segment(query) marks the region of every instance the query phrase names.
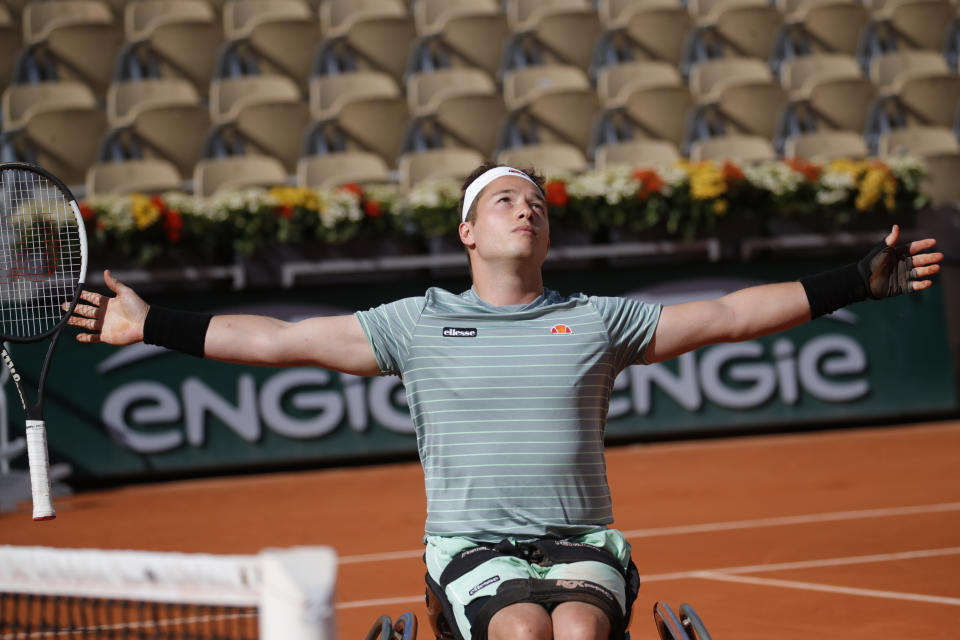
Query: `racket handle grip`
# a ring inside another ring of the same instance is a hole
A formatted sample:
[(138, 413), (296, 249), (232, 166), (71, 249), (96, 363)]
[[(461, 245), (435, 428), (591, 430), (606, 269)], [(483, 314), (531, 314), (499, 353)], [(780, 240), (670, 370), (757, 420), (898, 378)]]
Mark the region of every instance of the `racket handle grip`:
[(33, 503), (33, 520), (38, 521), (55, 519), (56, 515), (52, 502), (49, 469), (49, 461), (46, 436), (45, 424), (44, 420), (26, 420), (26, 437)]

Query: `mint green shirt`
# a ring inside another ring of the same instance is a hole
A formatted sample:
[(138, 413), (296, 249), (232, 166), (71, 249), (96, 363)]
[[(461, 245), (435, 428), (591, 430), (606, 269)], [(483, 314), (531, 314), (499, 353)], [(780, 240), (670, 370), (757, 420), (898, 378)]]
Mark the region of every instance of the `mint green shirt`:
[(459, 295), (433, 287), (422, 297), (408, 298), (357, 313), (383, 374), (402, 376), (426, 481), (428, 535), (458, 535), (481, 541), (497, 541), (506, 537), (571, 537), (601, 529), (613, 521), (603, 448), (603, 434), (615, 375), (629, 365), (640, 362), (658, 322), (661, 306), (616, 297), (564, 296), (548, 289), (531, 304), (498, 307), (482, 301), (472, 289)]

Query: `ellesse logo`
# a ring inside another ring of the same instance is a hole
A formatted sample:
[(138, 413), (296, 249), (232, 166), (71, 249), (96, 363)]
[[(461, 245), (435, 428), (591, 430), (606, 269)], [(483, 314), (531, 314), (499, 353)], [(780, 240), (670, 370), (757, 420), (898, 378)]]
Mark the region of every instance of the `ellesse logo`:
[(556, 324), (551, 329), (551, 334), (573, 334), (573, 330), (569, 326), (562, 324)]
[(458, 337), (473, 338), (477, 337), (478, 333), (477, 328), (466, 328), (444, 327), (441, 334), (445, 337)]

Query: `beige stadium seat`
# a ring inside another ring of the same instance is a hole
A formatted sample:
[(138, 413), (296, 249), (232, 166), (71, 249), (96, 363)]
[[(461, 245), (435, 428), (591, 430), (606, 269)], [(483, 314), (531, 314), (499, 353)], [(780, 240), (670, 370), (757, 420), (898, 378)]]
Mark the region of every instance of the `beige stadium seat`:
[(314, 120), (327, 123), (343, 132), (357, 148), (378, 153), (391, 167), (395, 167), (397, 158), (402, 148), (404, 129), (410, 117), (410, 110), (395, 80), (385, 72), (367, 71), (357, 71), (349, 73), (312, 77), (310, 88), (310, 110)]
[(203, 139), (211, 124), (210, 114), (193, 85), (186, 79), (172, 77), (113, 83), (107, 93), (107, 117), (109, 126), (114, 129), (128, 128), (144, 145), (148, 154), (159, 156), (175, 165), (185, 179), (191, 176), (202, 151)]
[(957, 16), (957, 5), (949, 0), (887, 0), (871, 12), (871, 18), (874, 22), (890, 28), (908, 48), (941, 51), (945, 43), (946, 28)]
[(772, 73), (763, 61), (749, 58), (722, 58), (700, 62), (691, 68), (690, 85), (702, 105), (710, 105), (719, 112), (742, 133), (759, 135), (771, 139), (775, 135), (779, 112), (788, 102), (787, 93), (773, 77)]
[(216, 125), (230, 124), (263, 154), (273, 156), (281, 160), (288, 171), (293, 174), (300, 155), (303, 137), (311, 120), (308, 104), (300, 98), (299, 90), (295, 83), (284, 75), (261, 75), (215, 79), (210, 86), (210, 110), (212, 122)]
[(390, 170), (383, 158), (377, 154), (364, 151), (347, 151), (299, 158), (297, 166), (296, 179), (299, 186), (322, 188), (332, 188), (352, 183), (364, 184), (393, 182)]
[(598, 146), (595, 152), (594, 161), (596, 169), (604, 169), (611, 166), (620, 165), (628, 165), (635, 168), (668, 165), (673, 163), (679, 159), (680, 155), (677, 145), (667, 140), (640, 139), (612, 144)]
[(17, 54), (22, 45), (22, 29), (7, 6), (0, 4), (0, 88), (5, 87), (9, 84)]
[(222, 25), (211, 4), (203, 0), (131, 0), (126, 6), (124, 16), (124, 28), (127, 41), (146, 47), (161, 60), (164, 75), (174, 75), (186, 78), (191, 81), (202, 95), (206, 96), (212, 78), (218, 50), (223, 41)]
[(84, 183), (87, 168), (95, 161), (100, 139), (107, 127), (106, 117), (90, 88), (84, 84), (72, 81), (20, 85), (11, 85), (2, 94), (2, 120), (5, 133), (15, 132), (37, 150), (37, 162), (71, 185)]
[(711, 10), (697, 19), (696, 26), (704, 38), (717, 38), (728, 47), (728, 55), (750, 57), (766, 60), (772, 51), (777, 31), (783, 22), (783, 16), (777, 8), (770, 3), (736, 2), (727, 2), (713, 5)]
[(590, 143), (594, 119), (600, 110), (599, 100), (584, 71), (573, 65), (541, 65), (507, 71), (503, 78), (503, 93), (507, 108), (513, 113), (520, 113), (533, 118), (543, 125), (543, 133), (553, 138), (543, 142), (564, 142), (575, 145), (585, 152)]
[(500, 126), (508, 113), (502, 96), (492, 78), (483, 70), (474, 68), (450, 68), (413, 74), (407, 79), (407, 97), (413, 117), (429, 121), (457, 146), (466, 146), (477, 150), (486, 156), (492, 156)]
[(781, 70), (781, 82), (789, 94), (791, 103), (798, 108), (809, 107), (831, 128), (860, 132), (864, 130), (870, 105), (877, 95), (876, 87), (863, 75), (859, 65), (853, 57), (845, 54), (818, 53), (799, 57), (785, 61)]
[(951, 129), (942, 127), (912, 126), (894, 129), (880, 136), (878, 142), (878, 155), (895, 155), (905, 153), (922, 156), (946, 153), (953, 153), (960, 152), (960, 144)]
[(667, 140), (679, 146), (683, 142), (685, 127), (688, 115), (695, 105), (694, 97), (685, 85), (635, 89), (629, 93), (624, 104), (624, 112), (647, 136)]
[(921, 184), (921, 190), (931, 198), (934, 204), (960, 204), (960, 182), (957, 178), (960, 174), (960, 153), (954, 152), (924, 154), (923, 159), (928, 173), (927, 177)]
[(427, 179), (436, 178), (449, 178), (463, 179), (483, 163), (485, 156), (473, 149), (459, 148), (439, 148), (424, 151), (407, 153), (401, 155), (398, 161), (399, 182), (403, 188), (409, 189)]
[(99, 96), (103, 95), (112, 77), (115, 57), (124, 41), (123, 29), (107, 5), (95, 0), (66, 0), (58, 2), (32, 2), (24, 7), (22, 18), (23, 46), (40, 47), (51, 54), (59, 63), (57, 67), (59, 78), (63, 80), (76, 80), (87, 84)]
[(402, 0), (323, 0), (319, 8), (322, 33), (325, 43), (335, 41), (344, 44), (357, 53), (362, 67), (386, 72), (399, 82), (405, 73), (408, 53), (416, 37), (416, 28), (407, 7)]
[(155, 158), (151, 159), (133, 159), (120, 162), (96, 163), (89, 168), (86, 175), (86, 197), (97, 195), (139, 193), (161, 193), (165, 191), (179, 190), (182, 186), (182, 178), (176, 166), (164, 160)]
[(697, 161), (709, 160), (716, 161), (728, 160), (740, 163), (750, 163), (767, 160), (773, 160), (778, 157), (770, 140), (762, 136), (732, 134), (694, 141), (690, 149), (690, 156), (692, 160)]
[(767, 0), (689, 0), (687, 6), (690, 12), (695, 18), (700, 19), (706, 17), (713, 17), (717, 15), (727, 8), (735, 6), (761, 6), (767, 4)]
[(572, 145), (560, 143), (543, 143), (506, 149), (497, 154), (497, 161), (517, 168), (533, 167), (548, 176), (553, 173), (575, 173), (585, 171), (588, 167), (587, 159), (581, 150)]
[(906, 71), (897, 75), (887, 87), (887, 93), (897, 96), (900, 102), (906, 109), (911, 119), (926, 125), (948, 127), (953, 125), (960, 99), (960, 77), (952, 73), (916, 71)]
[(589, 0), (506, 0), (506, 12), (508, 23), (514, 33), (532, 35), (541, 46), (550, 54), (551, 58), (560, 63), (574, 65), (585, 70), (589, 67), (593, 53), (594, 43), (602, 31), (597, 13)]
[(596, 87), (599, 99), (605, 108), (617, 107), (625, 105), (630, 94), (635, 91), (656, 88), (684, 86), (684, 81), (676, 65), (664, 61), (646, 60), (635, 60), (601, 68), (598, 72)]
[(510, 30), (498, 0), (416, 0), (413, 5), (413, 13), (417, 33), (420, 38), (438, 38), (462, 65), (480, 68), (492, 75), (496, 74), (500, 63), (500, 54)]
[(305, 92), (316, 48), (321, 40), (319, 21), (305, 0), (232, 0), (225, 4), (223, 17), (225, 38), (229, 41), (245, 41), (270, 68), (260, 72), (281, 73), (293, 79)]
[(202, 159), (197, 163), (194, 173), (194, 193), (202, 197), (208, 197), (218, 192), (253, 187), (268, 187), (286, 184), (288, 175), (280, 160), (269, 156), (259, 155), (244, 155), (219, 158)]
[(596, 4), (599, 19), (604, 30), (625, 28), (629, 23), (634, 13), (650, 7), (662, 7), (685, 8), (685, 4), (679, 0), (598, 0)]
[(785, 22), (792, 25), (799, 26), (808, 37), (815, 51), (842, 53), (853, 55), (857, 52), (859, 35), (869, 20), (869, 12), (858, 0), (801, 0), (785, 11), (786, 15)]
[(870, 155), (869, 150), (862, 136), (858, 133), (851, 131), (839, 131), (826, 130), (812, 132), (786, 138), (784, 149), (784, 156), (789, 158), (794, 157), (805, 158), (813, 161), (824, 162), (837, 158), (864, 158)]
[(897, 77), (905, 73), (949, 73), (949, 68), (945, 59), (939, 52), (931, 51), (911, 50), (907, 49), (888, 52), (871, 59), (869, 72), (871, 80), (881, 89), (886, 89), (893, 84)]

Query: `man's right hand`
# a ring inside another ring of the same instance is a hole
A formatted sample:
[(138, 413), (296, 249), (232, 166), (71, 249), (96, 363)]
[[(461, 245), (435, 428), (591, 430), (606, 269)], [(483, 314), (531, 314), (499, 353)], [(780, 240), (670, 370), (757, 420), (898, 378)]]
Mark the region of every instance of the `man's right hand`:
[(81, 294), (81, 299), (68, 321), (70, 325), (84, 329), (75, 337), (79, 342), (90, 343), (102, 342), (113, 345), (122, 346), (142, 341), (144, 321), (149, 307), (134, 291), (113, 277), (109, 270), (104, 270), (104, 281), (108, 288), (116, 294), (112, 297), (85, 290)]

